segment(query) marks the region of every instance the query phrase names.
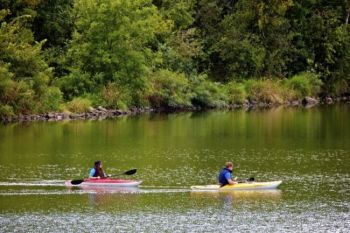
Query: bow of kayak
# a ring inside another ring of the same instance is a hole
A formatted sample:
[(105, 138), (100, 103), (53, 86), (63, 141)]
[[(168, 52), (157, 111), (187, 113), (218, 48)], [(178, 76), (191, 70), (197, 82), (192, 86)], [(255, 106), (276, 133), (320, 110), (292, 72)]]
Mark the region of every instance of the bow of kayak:
[(191, 186), (192, 191), (193, 190), (206, 191), (220, 191), (239, 190), (260, 190), (271, 189), (275, 189), (283, 182), (281, 181), (273, 181), (269, 182), (253, 182), (239, 183), (232, 185), (226, 185), (222, 187), (219, 185), (211, 185), (195, 186)]
[(99, 179), (93, 178), (89, 178), (78, 184), (73, 184), (75, 183), (71, 181), (73, 180), (69, 180), (65, 182), (65, 186), (70, 187), (76, 186), (87, 187), (134, 187), (138, 187), (142, 182), (143, 181), (131, 180), (115, 179), (111, 178)]

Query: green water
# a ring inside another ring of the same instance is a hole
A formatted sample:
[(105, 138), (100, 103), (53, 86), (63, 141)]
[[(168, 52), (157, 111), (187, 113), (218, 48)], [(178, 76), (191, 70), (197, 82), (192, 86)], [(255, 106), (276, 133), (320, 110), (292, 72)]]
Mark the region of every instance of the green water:
[[(350, 106), (345, 104), (307, 109), (301, 108), (283, 108), (254, 111), (220, 111), (200, 113), (159, 114), (130, 117), (98, 121), (41, 122), (0, 125), (0, 169), (2, 173), (0, 180), (0, 232), (30, 232), (39, 230), (45, 232), (92, 232), (96, 231), (115, 232), (218, 232), (226, 230), (233, 232), (254, 232), (258, 231), (279, 232), (350, 232)], [(136, 167), (139, 171), (130, 178), (144, 181), (139, 189), (119, 190), (69, 189), (63, 186), (64, 180), (86, 177), (94, 160), (103, 160), (106, 173), (117, 174)], [(190, 185), (215, 183), (218, 171), (226, 161), (233, 161), (236, 167), (234, 173), (242, 179), (253, 177), (259, 181), (283, 180), (282, 186), (276, 191), (244, 191), (227, 193), (207, 192), (191, 192)]]

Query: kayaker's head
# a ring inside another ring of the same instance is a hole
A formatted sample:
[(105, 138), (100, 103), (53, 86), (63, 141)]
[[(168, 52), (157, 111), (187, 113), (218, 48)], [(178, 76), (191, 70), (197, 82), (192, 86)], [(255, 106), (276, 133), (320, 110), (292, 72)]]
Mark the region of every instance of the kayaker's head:
[(233, 170), (233, 163), (231, 162), (226, 162), (225, 165), (226, 168), (231, 171)]
[(94, 166), (96, 167), (94, 168), (98, 168), (102, 167), (102, 162), (100, 161), (95, 161)]

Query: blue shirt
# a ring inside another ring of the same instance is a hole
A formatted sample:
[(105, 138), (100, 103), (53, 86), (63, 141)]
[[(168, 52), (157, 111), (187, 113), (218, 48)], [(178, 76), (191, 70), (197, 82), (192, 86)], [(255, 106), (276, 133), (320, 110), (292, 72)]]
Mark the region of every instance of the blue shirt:
[(89, 173), (89, 177), (93, 177), (95, 173), (95, 168), (91, 168), (90, 172)]
[(226, 175), (224, 175), (226, 179), (227, 180), (232, 179), (232, 174), (228, 172), (226, 173), (224, 174)]
[(229, 184), (228, 180), (231, 179), (232, 179), (232, 171), (226, 168), (223, 168), (220, 172), (218, 179), (219, 183), (223, 186)]

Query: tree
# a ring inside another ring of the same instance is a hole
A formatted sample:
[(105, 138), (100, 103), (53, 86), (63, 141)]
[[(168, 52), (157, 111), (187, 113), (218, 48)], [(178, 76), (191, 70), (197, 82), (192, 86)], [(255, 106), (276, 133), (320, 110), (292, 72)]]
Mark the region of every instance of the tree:
[(347, 14), (349, 7), (349, 3), (345, 1), (332, 0), (332, 1), (321, 0), (313, 1), (307, 1), (295, 0), (295, 5), (291, 17), (296, 18), (293, 25), (293, 29), (299, 33), (303, 45), (300, 49), (305, 56), (308, 62), (308, 69), (313, 70), (320, 74), (325, 85), (324, 92), (338, 94), (350, 91), (350, 86), (350, 29), (346, 22)]
[(65, 55), (67, 48), (67, 46), (72, 38), (72, 33), (74, 26), (72, 11), (74, 0), (46, 0), (44, 1), (40, 1), (36, 8), (36, 16), (33, 21), (31, 27), (36, 41), (40, 41), (44, 40), (46, 41), (43, 47), (45, 59), (50, 66), (54, 68), (54, 72), (55, 76), (60, 77), (66, 75), (68, 72), (68, 68), (65, 62)]
[(226, 65), (226, 72), (228, 76), (234, 78), (241, 77), (245, 78), (266, 76), (271, 77), (275, 76), (280, 77), (284, 76), (289, 53), (291, 49), (290, 45), (291, 37), (289, 21), (285, 17), (286, 12), (292, 5), (292, 0), (254, 1), (245, 1), (241, 0), (235, 4), (233, 12), (225, 16), (221, 24), (223, 31), (218, 42), (215, 46)]
[(31, 30), (25, 27), (27, 20), (32, 17), (29, 15), (24, 15), (13, 18), (8, 22), (4, 21), (9, 10), (1, 10), (0, 15), (0, 78), (0, 101), (1, 105), (6, 106), (7, 112), (20, 113), (27, 113), (35, 111), (47, 111), (57, 109), (61, 96), (60, 91), (56, 88), (51, 88), (47, 85), (52, 78), (52, 70), (47, 64), (42, 57), (42, 53), (41, 48), (44, 41), (39, 43), (35, 42)]
[(27, 15), (31, 16), (31, 18), (27, 20), (26, 24), (27, 23), (30, 22), (34, 19), (37, 14), (35, 8), (40, 4), (41, 0), (1, 0), (0, 3), (0, 9), (6, 9), (8, 12), (3, 19), (4, 20), (8, 22), (15, 18), (20, 16)]
[[(85, 93), (98, 93), (107, 83), (114, 82), (125, 88), (132, 89), (135, 97), (136, 102), (141, 100), (138, 98), (147, 87), (147, 77), (155, 65), (155, 61), (158, 55), (157, 51), (151, 46), (157, 35), (162, 33), (168, 29), (167, 24), (163, 21), (156, 8), (149, 0), (137, 0), (133, 1), (123, 0), (102, 0), (98, 1), (90, 0), (75, 0), (74, 9), (76, 20), (76, 29), (73, 34), (73, 38), (68, 51), (68, 60), (71, 65), (71, 74), (67, 76), (60, 81), (62, 89), (69, 98), (72, 95), (81, 95)], [(82, 83), (85, 85), (76, 86), (75, 83)], [(71, 93), (70, 88), (75, 88), (75, 92)]]
[(227, 76), (226, 69), (226, 65), (221, 56), (216, 46), (218, 41), (222, 34), (223, 29), (221, 24), (220, 24), (226, 15), (232, 12), (232, 8), (236, 1), (228, 0), (198, 0), (196, 6), (196, 13), (195, 18), (194, 25), (200, 33), (200, 38), (202, 46), (204, 51), (198, 59), (199, 61), (199, 66), (198, 68), (199, 72), (208, 72), (212, 79), (221, 81), (225, 81)]
[(169, 24), (171, 26), (169, 32), (158, 39), (158, 44), (157, 46), (162, 54), (161, 68), (170, 70), (179, 73), (183, 72), (188, 76), (197, 73), (198, 67), (198, 58), (203, 55), (199, 30), (193, 26), (195, 13), (194, 6), (195, 8), (195, 0), (179, 0), (175, 1), (167, 0), (152, 1), (157, 7), (164, 20), (166, 20)]
[(62, 48), (68, 43), (71, 38), (73, 28), (72, 9), (74, 0), (47, 0), (43, 1), (40, 1), (36, 8), (36, 16), (34, 19), (32, 28), (36, 41), (46, 40), (44, 47), (46, 48), (55, 47), (57, 46)]

